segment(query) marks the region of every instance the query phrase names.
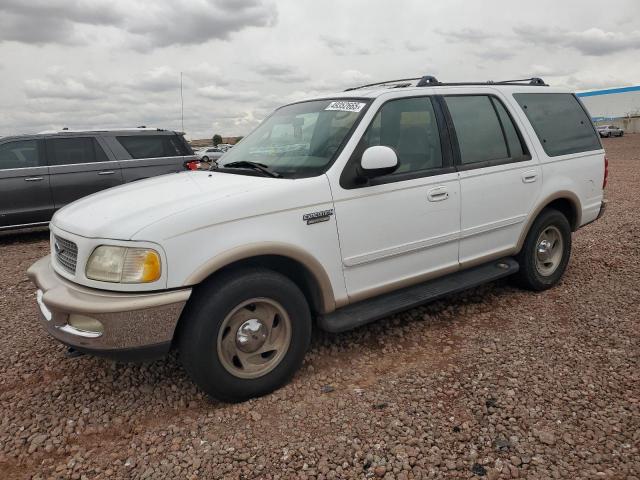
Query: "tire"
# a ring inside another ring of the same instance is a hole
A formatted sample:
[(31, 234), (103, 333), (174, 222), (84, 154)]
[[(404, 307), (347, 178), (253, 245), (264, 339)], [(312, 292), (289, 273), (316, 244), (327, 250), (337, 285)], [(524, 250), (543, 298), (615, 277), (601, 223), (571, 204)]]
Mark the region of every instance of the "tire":
[(205, 156), (201, 158), (201, 161), (204, 162), (208, 162), (209, 160), (210, 159), (206, 156)]
[(619, 135), (619, 137), (623, 137), (624, 133), (622, 130)]
[[(513, 277), (517, 284), (523, 288), (535, 291), (542, 291), (550, 288), (557, 284), (565, 272), (571, 253), (571, 228), (568, 220), (565, 215), (558, 211), (550, 208), (542, 211), (534, 222), (527, 235), (521, 251), (516, 257), (521, 270)], [(538, 250), (540, 248), (547, 248), (544, 252)], [(545, 239), (548, 243), (542, 244)]]
[(221, 274), (197, 287), (183, 314), (178, 340), (179, 355), (185, 369), (197, 385), (210, 396), (225, 402), (238, 402), (269, 393), (287, 383), (301, 365), (310, 342), (312, 327), (310, 309), (303, 293), (290, 279), (276, 272), (262, 268), (244, 268)]

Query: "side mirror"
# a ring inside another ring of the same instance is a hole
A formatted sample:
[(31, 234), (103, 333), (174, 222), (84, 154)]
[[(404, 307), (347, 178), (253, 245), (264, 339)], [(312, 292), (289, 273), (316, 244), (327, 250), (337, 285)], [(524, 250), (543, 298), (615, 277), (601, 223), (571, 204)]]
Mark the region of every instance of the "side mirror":
[(362, 155), (360, 164), (363, 175), (370, 178), (391, 173), (398, 167), (398, 159), (396, 153), (392, 148), (385, 146), (373, 146), (366, 149)]

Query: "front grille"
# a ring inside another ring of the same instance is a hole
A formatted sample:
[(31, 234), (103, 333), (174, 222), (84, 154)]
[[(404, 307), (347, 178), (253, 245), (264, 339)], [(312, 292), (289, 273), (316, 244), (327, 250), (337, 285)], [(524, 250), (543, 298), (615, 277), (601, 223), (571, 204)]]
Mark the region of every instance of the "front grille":
[(77, 245), (73, 242), (55, 235), (54, 238), (54, 250), (57, 262), (61, 266), (70, 273), (75, 274), (78, 250)]

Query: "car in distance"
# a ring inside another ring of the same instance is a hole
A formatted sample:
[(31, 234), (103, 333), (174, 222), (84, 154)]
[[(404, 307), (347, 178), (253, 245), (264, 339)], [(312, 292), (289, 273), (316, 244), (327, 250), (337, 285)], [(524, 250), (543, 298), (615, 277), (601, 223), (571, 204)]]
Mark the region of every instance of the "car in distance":
[(42, 326), (60, 342), (86, 352), (122, 358), (159, 356), (175, 347), (189, 376), (209, 395), (225, 401), (239, 401), (267, 393), (288, 382), (302, 363), (314, 327), (338, 333), (463, 289), (510, 275), (524, 288), (542, 292), (561, 280), (570, 258), (572, 232), (603, 215), (607, 166), (601, 142), (582, 104), (569, 90), (547, 87), (542, 80), (448, 84), (426, 77), (373, 84), (281, 107), (221, 159), (215, 169), (155, 178), (93, 195), (59, 210), (51, 222), (51, 254), (32, 265), (27, 272), (36, 286)]
[(597, 131), (601, 137), (622, 137), (624, 134), (624, 130), (614, 125), (606, 125), (604, 126), (600, 126), (596, 127)]
[(215, 147), (207, 147), (199, 150), (195, 153), (198, 159), (203, 162), (208, 162), (217, 161), (225, 153), (222, 149)]
[(15, 136), (0, 138), (0, 230), (46, 225), (56, 210), (80, 198), (108, 188), (155, 176), (184, 170), (188, 162), (195, 160), (193, 153), (181, 134), (173, 131), (140, 127), (132, 129), (89, 131), (73, 131), (67, 130), (44, 132), (40, 134)]

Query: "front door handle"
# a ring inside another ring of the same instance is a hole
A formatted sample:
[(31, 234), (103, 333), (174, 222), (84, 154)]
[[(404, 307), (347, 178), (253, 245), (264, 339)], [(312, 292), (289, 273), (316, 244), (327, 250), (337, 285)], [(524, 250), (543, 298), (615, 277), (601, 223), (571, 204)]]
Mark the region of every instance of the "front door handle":
[(115, 171), (101, 171), (97, 173), (99, 174), (97, 175), (111, 175), (115, 173)]
[(433, 202), (443, 201), (447, 199), (449, 195), (448, 191), (447, 191), (446, 187), (437, 187), (428, 191), (427, 197), (428, 201)]
[(537, 172), (533, 171), (529, 171), (527, 172), (526, 172), (522, 175), (522, 179), (523, 183), (532, 183), (536, 181), (538, 176)]
[(23, 180), (30, 182), (38, 181), (42, 181), (43, 179), (43, 177), (28, 177)]

